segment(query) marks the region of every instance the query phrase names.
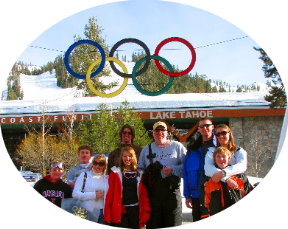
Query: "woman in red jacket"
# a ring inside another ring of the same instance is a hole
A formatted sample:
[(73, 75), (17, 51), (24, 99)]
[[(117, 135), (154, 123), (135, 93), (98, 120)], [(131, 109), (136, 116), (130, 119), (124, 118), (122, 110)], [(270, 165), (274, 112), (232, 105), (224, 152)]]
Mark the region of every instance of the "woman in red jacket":
[(139, 228), (144, 227), (146, 223), (150, 217), (150, 206), (148, 197), (148, 193), (146, 187), (142, 183), (141, 179), (141, 175), (137, 168), (137, 160), (135, 152), (133, 148), (129, 146), (126, 146), (121, 149), (120, 160), (120, 168), (113, 166), (109, 175), (109, 186), (105, 201), (104, 216), (104, 221), (114, 226), (126, 228)]

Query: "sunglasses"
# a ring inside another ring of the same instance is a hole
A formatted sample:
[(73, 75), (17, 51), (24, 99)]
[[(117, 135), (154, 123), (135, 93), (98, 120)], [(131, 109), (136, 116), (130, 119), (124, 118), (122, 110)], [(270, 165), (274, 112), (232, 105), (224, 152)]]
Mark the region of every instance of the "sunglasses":
[(96, 166), (97, 165), (102, 166), (100, 167), (105, 166), (106, 163), (102, 161), (102, 162), (93, 161), (95, 162), (91, 163)]
[(59, 162), (56, 162), (51, 164), (51, 168), (56, 168), (63, 169), (63, 163)]
[(214, 124), (202, 124), (204, 125), (199, 125), (200, 128), (205, 128), (206, 127), (207, 128), (213, 125)]
[(220, 132), (219, 132), (215, 134), (217, 137), (226, 135), (231, 132), (227, 131), (222, 131)]
[(132, 135), (132, 132), (124, 131), (121, 133), (124, 134)]

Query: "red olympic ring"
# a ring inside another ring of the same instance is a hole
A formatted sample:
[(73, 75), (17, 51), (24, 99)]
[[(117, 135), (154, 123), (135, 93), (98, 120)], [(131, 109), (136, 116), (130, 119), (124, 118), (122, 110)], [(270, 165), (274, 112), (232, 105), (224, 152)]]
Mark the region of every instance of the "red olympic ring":
[(184, 44), (188, 47), (191, 52), (192, 56), (191, 62), (187, 69), (183, 71), (179, 72), (170, 72), (164, 69), (160, 63), (159, 60), (156, 59), (154, 60), (157, 67), (161, 72), (169, 76), (174, 77), (182, 76), (189, 73), (193, 68), (195, 64), (196, 60), (196, 53), (194, 47), (186, 40), (182, 38), (176, 37), (172, 37), (170, 38), (164, 39), (163, 41), (159, 43), (155, 50), (155, 56), (158, 56), (159, 53), (161, 48), (166, 44), (172, 41), (176, 41), (180, 42)]

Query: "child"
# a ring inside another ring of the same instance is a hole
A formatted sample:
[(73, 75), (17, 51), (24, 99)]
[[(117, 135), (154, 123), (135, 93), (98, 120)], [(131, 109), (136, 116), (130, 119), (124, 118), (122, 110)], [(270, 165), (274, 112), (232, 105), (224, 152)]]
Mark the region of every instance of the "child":
[(63, 198), (71, 198), (72, 192), (70, 186), (62, 181), (61, 177), (63, 174), (63, 167), (62, 163), (58, 162), (54, 162), (56, 163), (52, 163), (49, 171), (49, 175), (46, 176), (42, 179), (35, 183), (34, 188), (39, 193), (54, 204), (60, 207), (61, 207), (61, 203)]
[(104, 212), (104, 221), (111, 224), (112, 226), (116, 226), (126, 228), (139, 228), (144, 227), (150, 216), (150, 206), (146, 187), (142, 183), (141, 179), (141, 175), (137, 169), (137, 160), (136, 155), (134, 149), (130, 146), (126, 146), (121, 148), (120, 159), (120, 168), (112, 167), (109, 176), (109, 186), (108, 191), (106, 196)]
[(77, 178), (81, 173), (90, 169), (91, 169), (91, 164), (89, 163), (92, 155), (93, 151), (91, 147), (87, 145), (83, 145), (78, 148), (78, 154), (80, 165), (77, 166), (69, 170), (67, 175), (68, 177), (68, 183), (72, 189), (73, 189)]
[[(216, 183), (211, 179), (204, 184), (205, 188), (205, 207), (209, 209), (210, 215), (213, 215), (227, 208), (242, 198), (247, 194), (245, 191), (246, 184), (244, 183), (249, 181), (244, 181), (244, 179), (240, 178), (240, 175), (235, 175), (227, 179), (228, 184), (221, 181)], [(227, 167), (231, 158), (231, 152), (225, 147), (219, 147), (214, 150), (213, 156), (214, 162), (216, 167), (222, 170)]]

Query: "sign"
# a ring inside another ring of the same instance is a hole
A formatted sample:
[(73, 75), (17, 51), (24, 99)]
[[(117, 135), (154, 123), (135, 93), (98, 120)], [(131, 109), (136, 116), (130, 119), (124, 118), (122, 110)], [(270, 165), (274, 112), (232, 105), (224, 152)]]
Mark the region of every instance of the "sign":
[[(285, 108), (273, 109), (240, 109), (206, 110), (183, 110), (161, 111), (138, 112), (141, 119), (146, 120), (158, 120), (181, 119), (189, 119), (212, 118), (220, 118), (241, 117), (274, 116), (284, 116), (285, 112)], [(54, 114), (40, 115), (36, 115), (8, 116), (0, 116), (0, 124), (4, 125), (23, 124), (48, 123), (60, 123), (69, 122), (73, 121), (78, 122), (82, 121), (87, 118), (91, 120), (93, 112), (86, 114), (72, 114), (74, 115), (66, 114)], [(116, 112), (112, 113), (117, 116)]]

